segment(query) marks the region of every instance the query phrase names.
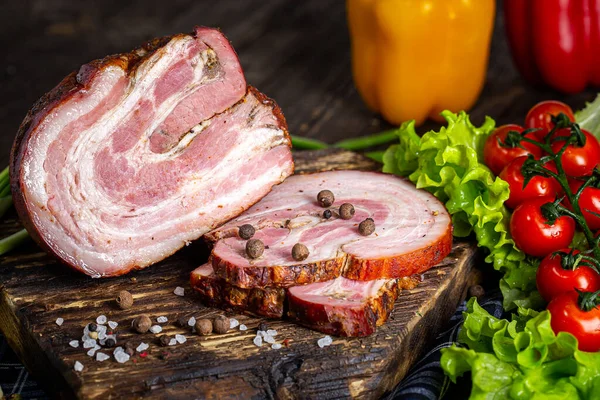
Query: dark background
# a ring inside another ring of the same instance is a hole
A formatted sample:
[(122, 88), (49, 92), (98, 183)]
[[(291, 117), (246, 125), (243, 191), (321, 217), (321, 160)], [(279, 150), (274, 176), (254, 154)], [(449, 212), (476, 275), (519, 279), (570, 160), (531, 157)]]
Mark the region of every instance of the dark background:
[[(321, 139), (330, 143), (343, 138), (373, 133), (388, 127), (383, 121), (365, 108), (352, 83), (348, 35), (344, 0), (235, 0), (91, 1), (69, 0), (13, 0), (2, 4), (0, 14), (0, 42), (2, 50), (0, 69), (0, 167), (7, 164), (11, 144), (20, 123), (33, 102), (82, 64), (109, 54), (128, 51), (150, 38), (191, 31), (195, 24), (220, 27), (233, 44), (240, 57), (248, 82), (276, 100), (284, 111), (291, 133)], [(539, 100), (555, 98), (566, 100), (575, 110), (594, 97), (593, 91), (566, 98), (552, 91), (531, 88), (520, 79), (512, 63), (505, 38), (501, 6), (499, 2), (486, 87), (472, 112), (475, 121), (481, 121), (484, 115), (490, 115), (500, 123), (521, 122), (530, 106)]]

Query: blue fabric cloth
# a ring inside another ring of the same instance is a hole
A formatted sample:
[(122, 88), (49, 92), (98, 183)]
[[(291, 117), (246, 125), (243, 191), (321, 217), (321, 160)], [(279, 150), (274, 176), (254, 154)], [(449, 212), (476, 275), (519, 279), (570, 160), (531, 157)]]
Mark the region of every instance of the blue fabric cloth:
[[(432, 346), (412, 368), (402, 382), (390, 393), (384, 396), (384, 400), (433, 400), (441, 398), (450, 388), (450, 383), (440, 367), (440, 350), (451, 345), (456, 339), (463, 320), (462, 313), (465, 309), (465, 301), (458, 308), (446, 327), (438, 336)], [(4, 337), (0, 332), (0, 386), (4, 394), (9, 399), (11, 395), (20, 394), (22, 399), (44, 399), (48, 398), (40, 387), (19, 361), (17, 357), (8, 346)], [(500, 293), (492, 292), (480, 301), (481, 305), (491, 314), (498, 318), (502, 317), (503, 312)]]

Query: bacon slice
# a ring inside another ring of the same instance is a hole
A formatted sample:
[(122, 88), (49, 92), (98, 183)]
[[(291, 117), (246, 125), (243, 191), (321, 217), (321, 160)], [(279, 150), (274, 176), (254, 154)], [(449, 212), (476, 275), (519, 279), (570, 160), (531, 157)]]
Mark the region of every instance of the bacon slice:
[[(369, 280), (404, 277), (422, 273), (439, 262), (450, 252), (452, 245), (452, 227), (450, 217), (441, 202), (428, 192), (416, 189), (411, 183), (395, 176), (373, 172), (355, 171), (334, 171), (314, 174), (292, 176), (246, 212), (223, 226), (206, 234), (205, 238), (214, 244), (211, 259), (215, 275), (235, 286), (243, 288), (274, 286), (286, 287), (331, 280), (340, 276), (356, 280)], [(335, 195), (334, 211), (343, 203), (348, 202), (354, 205), (356, 212), (351, 220), (343, 220), (336, 215), (328, 220), (322, 217), (323, 209), (316, 202), (317, 193), (324, 189), (330, 189)], [(262, 257), (253, 261), (245, 255), (245, 241), (237, 236), (238, 226), (251, 223), (257, 230), (254, 238), (262, 240), (267, 247)], [(308, 247), (310, 254), (303, 262), (293, 261), (290, 249), (297, 243), (302, 243)], [(358, 224), (370, 216), (376, 223), (376, 232), (368, 237), (359, 235)]]
[(250, 207), (294, 171), (285, 119), (276, 105), (255, 89), (247, 87), (237, 56), (226, 38), (217, 30), (197, 27), (193, 33), (155, 40), (130, 53), (106, 57), (82, 66), (77, 74), (71, 74), (34, 106), (25, 119), (16, 138), (11, 157), (11, 181), (16, 207), (28, 231), (47, 251), (74, 268), (93, 277), (113, 276), (148, 266), (169, 256), (186, 244)]
[(384, 279), (369, 281), (357, 281), (339, 277), (334, 280), (289, 288), (289, 316), (301, 324), (324, 333), (340, 336), (367, 336), (371, 334), (386, 321), (393, 307), (398, 295), (397, 279)]

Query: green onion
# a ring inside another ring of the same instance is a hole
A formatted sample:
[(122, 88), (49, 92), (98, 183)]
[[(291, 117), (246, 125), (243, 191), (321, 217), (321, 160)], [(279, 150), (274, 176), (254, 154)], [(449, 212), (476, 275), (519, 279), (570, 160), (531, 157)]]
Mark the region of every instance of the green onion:
[(294, 149), (301, 150), (315, 150), (324, 149), (330, 146), (321, 141), (314, 139), (307, 138), (293, 135), (291, 135), (292, 144)]
[(23, 230), (19, 231), (16, 233), (5, 238), (0, 240), (0, 256), (12, 250), (21, 244), (30, 237), (27, 232), (24, 228)]
[(361, 137), (348, 139), (337, 142), (332, 146), (336, 147), (354, 151), (359, 150), (363, 150), (368, 148), (377, 146), (389, 143), (398, 140), (398, 129), (392, 129), (375, 134)]
[(383, 156), (385, 152), (386, 151), (371, 151), (373, 152), (368, 152), (364, 153), (365, 156), (375, 161), (383, 164)]

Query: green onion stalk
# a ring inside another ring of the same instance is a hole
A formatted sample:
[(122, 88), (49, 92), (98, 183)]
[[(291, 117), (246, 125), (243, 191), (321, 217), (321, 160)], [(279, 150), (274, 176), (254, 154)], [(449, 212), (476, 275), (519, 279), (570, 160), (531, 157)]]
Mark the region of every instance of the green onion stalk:
[[(11, 194), (10, 185), (9, 169), (7, 166), (0, 174), (0, 218), (2, 218), (11, 207), (13, 203)], [(0, 240), (0, 256), (12, 250), (28, 239), (29, 235), (25, 229), (24, 229)]]

